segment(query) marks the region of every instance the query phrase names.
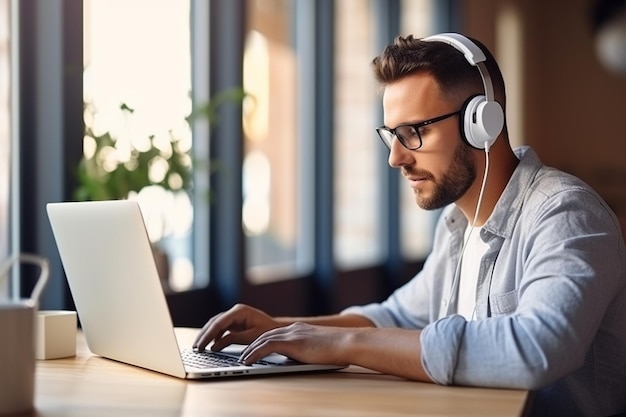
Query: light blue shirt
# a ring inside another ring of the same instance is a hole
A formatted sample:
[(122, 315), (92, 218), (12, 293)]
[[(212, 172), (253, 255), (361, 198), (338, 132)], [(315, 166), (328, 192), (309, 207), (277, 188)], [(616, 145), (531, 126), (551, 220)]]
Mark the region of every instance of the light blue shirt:
[(383, 302), (347, 309), (343, 313), (357, 313), (367, 317), (379, 327), (400, 327), (410, 329), (421, 329), (422, 363), (427, 373), (436, 383), (535, 390), (532, 415), (559, 416), (606, 416), (626, 412), (626, 250), (618, 221), (607, 205), (592, 189), (575, 177), (543, 165), (533, 150), (525, 147), (516, 150), (520, 162), (481, 233), (481, 238), (489, 247), (481, 262), (476, 295), (476, 321), (467, 321), (456, 313), (456, 295), (451, 290), (468, 220), (454, 204), (443, 211), (436, 228), (433, 251), (418, 274)]

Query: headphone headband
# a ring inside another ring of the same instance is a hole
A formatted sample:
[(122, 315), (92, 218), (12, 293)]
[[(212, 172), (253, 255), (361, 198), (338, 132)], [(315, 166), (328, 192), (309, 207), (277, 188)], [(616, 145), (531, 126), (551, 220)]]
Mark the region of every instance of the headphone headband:
[(429, 36), (422, 39), (424, 41), (440, 41), (448, 44), (463, 53), (467, 61), (472, 65), (476, 66), (477, 63), (486, 61), (486, 57), (483, 51), (473, 42), (466, 37), (457, 33), (443, 33)]
[(462, 53), (469, 64), (476, 67), (480, 74), (483, 84), (485, 95), (475, 97), (467, 102), (463, 110), (463, 124), (462, 133), (465, 140), (470, 146), (481, 149), (488, 149), (496, 139), (504, 127), (504, 116), (502, 108), (496, 100), (490, 74), (486, 66), (486, 56), (482, 49), (467, 37), (457, 33), (442, 33), (423, 38), (422, 41), (436, 41), (443, 42), (453, 47)]
[(495, 101), (493, 86), (490, 75), (484, 63), (486, 61), (486, 57), (484, 53), (476, 44), (466, 37), (457, 33), (443, 33), (426, 37), (421, 40), (426, 41), (438, 41), (446, 43), (463, 53), (467, 61), (472, 65), (477, 67), (481, 76), (483, 82), (485, 94), (487, 101)]

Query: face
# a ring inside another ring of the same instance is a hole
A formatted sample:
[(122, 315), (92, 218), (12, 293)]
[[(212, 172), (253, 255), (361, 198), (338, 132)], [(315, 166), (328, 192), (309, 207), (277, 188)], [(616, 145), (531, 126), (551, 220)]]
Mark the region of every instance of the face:
[[(459, 116), (455, 116), (427, 126), (421, 133), (423, 144), (419, 150), (413, 151), (404, 148), (398, 140), (393, 140), (389, 157), (390, 166), (400, 169), (402, 174), (408, 181), (414, 192), (417, 204), (424, 209), (431, 210), (440, 208), (454, 202), (459, 202), (476, 179), (476, 168), (471, 148), (463, 142), (459, 130)], [(383, 96), (384, 120), (386, 126), (393, 128), (401, 124), (416, 123), (458, 110), (456, 106), (444, 100), (438, 86), (429, 74), (416, 74), (387, 85)]]

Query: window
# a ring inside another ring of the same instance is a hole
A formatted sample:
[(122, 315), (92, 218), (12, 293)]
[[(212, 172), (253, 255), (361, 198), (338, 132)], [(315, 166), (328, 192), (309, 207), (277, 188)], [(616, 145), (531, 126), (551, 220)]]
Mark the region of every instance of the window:
[[(304, 15), (310, 18), (320, 11), (308, 3), (285, 0), (249, 0), (246, 4), (247, 19), (244, 64), (244, 89), (249, 95), (245, 102), (243, 126), (245, 136), (242, 222), (246, 236), (247, 275), (252, 283), (262, 283), (281, 278), (301, 276), (311, 270), (313, 259), (313, 241), (321, 236), (311, 231), (325, 226), (314, 223), (320, 211), (332, 210), (332, 235), (324, 237), (333, 241), (318, 244), (332, 247), (334, 268), (344, 271), (384, 264), (388, 249), (383, 234), (387, 212), (385, 186), (386, 152), (376, 138), (374, 127), (380, 123), (381, 102), (370, 67), (371, 60), (377, 53), (378, 14), (374, 10), (387, 7), (370, 1), (348, 0), (333, 2), (331, 6), (334, 22), (332, 48), (319, 55), (301, 49), (311, 40), (320, 41), (320, 35), (297, 18)], [(423, 211), (416, 206), (410, 189), (401, 183), (400, 203), (394, 204), (400, 215), (399, 237), (402, 256), (411, 261), (423, 259), (430, 249), (434, 223), (439, 213)], [(430, 0), (401, 2), (402, 31), (424, 36), (430, 33), (434, 5)], [(320, 94), (316, 83), (323, 79), (316, 68), (324, 59), (333, 63), (332, 92), (330, 98)], [(324, 208), (325, 196), (317, 193), (312, 176), (319, 182), (327, 169), (331, 172), (332, 196), (328, 202), (331, 206)], [(320, 127), (319, 108), (332, 109), (331, 139), (320, 137)], [(320, 152), (327, 140), (332, 144), (333, 161), (314, 162), (314, 152)], [(307, 106), (307, 101), (312, 95), (317, 100), (333, 100)]]
[[(405, 267), (415, 268), (430, 248), (435, 214), (418, 209), (410, 190), (387, 164), (387, 151), (377, 138), (374, 127), (382, 123), (381, 98), (370, 67), (371, 60), (396, 34), (396, 28), (421, 36), (430, 33), (433, 6), (431, 0), (410, 1), (348, 0), (321, 2), (313, 0), (245, 0), (241, 2), (216, 2), (168, 0), (103, 1), (85, 1), (85, 102), (98, 111), (91, 115), (87, 112), (86, 124), (101, 133), (108, 131), (124, 138), (166, 137), (171, 129), (186, 142), (193, 159), (194, 189), (189, 197), (154, 190), (132, 198), (156, 197), (158, 204), (142, 210), (150, 214), (165, 206), (174, 207), (174, 223), (146, 219), (149, 228), (171, 257), (169, 302), (177, 325), (197, 325), (209, 315), (236, 302), (248, 302), (261, 308), (276, 307), (292, 314), (323, 313), (354, 302), (368, 301), (381, 296), (388, 287), (404, 279)], [(212, 95), (234, 85), (245, 91), (241, 108), (227, 108), (215, 125), (196, 120), (187, 125), (186, 117)], [(276, 296), (290, 296), (278, 305), (263, 305)], [(205, 303), (207, 299), (218, 299), (218, 305)], [(134, 112), (119, 110), (122, 103)], [(165, 229), (167, 238), (157, 237)]]
[(381, 263), (385, 255), (381, 233), (381, 203), (382, 171), (385, 167), (381, 145), (375, 134), (380, 106), (380, 99), (370, 66), (371, 60), (379, 51), (375, 51), (375, 23), (371, 1), (353, 0), (335, 1), (335, 41), (334, 146), (335, 150), (334, 235), (334, 257), (339, 268), (344, 269), (367, 267)]
[(244, 102), (243, 117), (244, 142), (242, 223), (246, 238), (246, 261), (248, 279), (258, 283), (307, 273), (311, 265), (311, 254), (307, 247), (306, 239), (311, 240), (312, 236), (307, 236), (302, 223), (305, 219), (303, 202), (298, 196), (300, 192), (311, 192), (303, 178), (301, 146), (302, 138), (298, 136), (298, 76), (298, 54), (294, 38), (294, 17), (296, 12), (297, 2), (285, 0), (254, 0), (246, 2), (247, 19), (245, 37), (243, 88), (248, 95)]
[[(102, 157), (105, 170), (112, 170), (121, 164), (132, 168), (131, 154), (134, 150), (145, 151), (151, 144), (159, 150), (159, 155), (150, 161), (149, 176), (155, 183), (163, 179), (170, 163), (167, 159), (175, 146), (183, 155), (189, 153), (192, 143), (191, 130), (186, 120), (191, 111), (190, 5), (188, 0), (163, 0), (156, 2), (149, 0), (109, 0), (105, 1), (85, 1), (84, 6), (84, 91), (86, 107), (85, 124), (94, 134), (85, 136), (84, 149), (86, 157)], [(166, 180), (172, 191), (159, 186), (149, 186), (126, 197), (139, 200), (151, 240), (167, 254), (168, 263), (164, 266), (168, 279), (165, 284), (167, 289), (182, 290), (192, 287), (194, 276), (191, 242), (193, 219), (193, 209), (188, 193), (179, 190), (181, 178), (169, 176)], [(114, 140), (114, 145), (95, 156), (95, 138), (108, 132)]]

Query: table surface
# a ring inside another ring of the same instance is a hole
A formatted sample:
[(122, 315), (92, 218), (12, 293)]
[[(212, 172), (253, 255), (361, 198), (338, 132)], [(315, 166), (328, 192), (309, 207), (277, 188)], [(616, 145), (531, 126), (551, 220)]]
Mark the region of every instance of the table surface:
[[(318, 373), (243, 377), (197, 381), (187, 381), (99, 357), (89, 351), (82, 336), (78, 332), (76, 357), (37, 361), (35, 396), (35, 410), (29, 415), (42, 417), (75, 416), (134, 416), (273, 416), (277, 417), (310, 416), (461, 416), (523, 416), (530, 395), (527, 391), (462, 387), (449, 387), (411, 381), (374, 372), (360, 367), (352, 366), (339, 371)], [(192, 340), (196, 333), (196, 329), (176, 329), (180, 336)]]

